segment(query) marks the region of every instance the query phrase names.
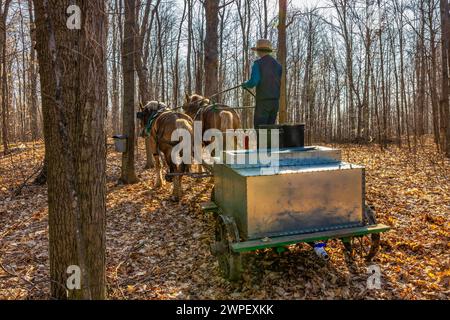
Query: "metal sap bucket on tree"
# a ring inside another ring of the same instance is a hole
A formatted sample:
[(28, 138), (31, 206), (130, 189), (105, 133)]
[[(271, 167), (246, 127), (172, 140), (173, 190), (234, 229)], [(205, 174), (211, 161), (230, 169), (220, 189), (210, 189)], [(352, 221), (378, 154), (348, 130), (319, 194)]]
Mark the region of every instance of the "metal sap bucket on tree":
[(115, 147), (116, 152), (123, 153), (125, 153), (127, 150), (127, 142), (128, 138), (127, 135), (117, 135), (113, 136)]

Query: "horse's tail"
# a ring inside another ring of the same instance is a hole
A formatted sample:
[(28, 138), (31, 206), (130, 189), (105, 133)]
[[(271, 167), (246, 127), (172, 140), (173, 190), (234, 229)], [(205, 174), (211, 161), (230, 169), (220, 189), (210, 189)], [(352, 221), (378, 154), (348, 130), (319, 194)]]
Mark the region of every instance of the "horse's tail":
[[(187, 120), (182, 118), (178, 118), (175, 123), (177, 131), (179, 129), (187, 130), (186, 131), (190, 133), (191, 137), (191, 142), (193, 138), (193, 129), (192, 124)], [(185, 164), (184, 162), (181, 166), (181, 171), (184, 172), (189, 172), (190, 170), (190, 164)], [(192, 154), (191, 156), (191, 162), (192, 160)], [(183, 156), (182, 152), (181, 155), (182, 156)]]
[(221, 111), (219, 116), (220, 118), (220, 131), (224, 133), (226, 133), (227, 130), (232, 129), (233, 129), (233, 116), (232, 112), (228, 111)]
[[(192, 141), (193, 133), (193, 129), (192, 125), (189, 121), (185, 119), (180, 118), (176, 120), (175, 125), (176, 129), (178, 130), (182, 129), (187, 131), (191, 135), (191, 139)], [(175, 144), (176, 145), (178, 142), (175, 143)]]
[(190, 132), (192, 132), (192, 126), (187, 119), (180, 118), (176, 120), (176, 129), (184, 129)]
[[(221, 112), (220, 113), (220, 131), (222, 132), (224, 140), (223, 142), (223, 146), (224, 150), (228, 150), (227, 141), (227, 130), (231, 130), (234, 129), (233, 124), (234, 120), (232, 111), (223, 111)], [(234, 140), (233, 145), (235, 145), (236, 141), (235, 142)], [(236, 138), (233, 139), (236, 140)], [(231, 148), (234, 149), (234, 147)]]

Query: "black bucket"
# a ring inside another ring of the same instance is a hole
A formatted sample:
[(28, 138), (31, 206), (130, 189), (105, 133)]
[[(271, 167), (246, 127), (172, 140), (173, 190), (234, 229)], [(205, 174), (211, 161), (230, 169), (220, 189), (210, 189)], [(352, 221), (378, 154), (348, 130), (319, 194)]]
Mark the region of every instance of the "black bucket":
[[(279, 148), (283, 148), (283, 130), (281, 126), (279, 125), (260, 125), (257, 130), (258, 148), (259, 149), (261, 145), (260, 141), (264, 141), (266, 138), (267, 142), (267, 149), (272, 149), (272, 141), (271, 143), (272, 130), (279, 130)], [(267, 130), (266, 133), (260, 133), (259, 129), (263, 130)]]
[(294, 124), (290, 125), (288, 124), (284, 124), (286, 125), (281, 125), (283, 132), (283, 147), (286, 148), (304, 147), (305, 145), (305, 125), (303, 124)]
[(301, 148), (305, 146), (304, 138), (305, 126), (304, 124), (283, 124), (279, 125), (261, 125), (257, 128), (267, 130), (267, 135), (262, 135), (257, 129), (258, 143), (258, 149), (260, 145), (260, 139), (267, 139), (267, 147), (269, 150), (272, 146), (271, 139), (271, 130), (279, 130), (279, 148), (294, 148), (298, 147)]

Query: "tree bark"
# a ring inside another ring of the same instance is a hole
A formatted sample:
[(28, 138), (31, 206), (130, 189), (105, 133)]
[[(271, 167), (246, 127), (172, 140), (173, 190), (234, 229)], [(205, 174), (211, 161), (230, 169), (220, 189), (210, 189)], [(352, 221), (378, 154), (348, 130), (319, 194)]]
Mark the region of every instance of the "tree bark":
[(32, 45), (30, 49), (30, 67), (29, 71), (30, 85), (30, 125), (32, 140), (35, 141), (39, 138), (38, 117), (38, 110), (36, 98), (37, 96), (37, 80), (35, 48), (36, 41), (35, 40), (35, 30), (33, 13), (32, 4), (32, 0), (28, 0), (28, 5), (30, 24), (30, 28), (31, 32), (30, 36)]
[(136, 102), (135, 83), (135, 66), (134, 61), (135, 41), (136, 19), (136, 0), (125, 0), (125, 17), (124, 34), (122, 50), (123, 78), (123, 99), (122, 114), (123, 132), (127, 137), (127, 150), (122, 156), (122, 165), (121, 182), (127, 184), (131, 184), (139, 182), (135, 172), (135, 109)]
[(159, 63), (160, 74), (159, 77), (161, 81), (161, 91), (160, 96), (162, 101), (165, 101), (165, 90), (166, 92), (165, 83), (165, 65), (163, 48), (164, 44), (163, 37), (163, 32), (162, 30), (163, 26), (161, 22), (161, 17), (158, 8), (156, 10), (157, 33), (158, 49), (157, 48), (158, 53)]
[[(118, 61), (119, 57), (117, 48), (120, 47), (118, 39), (118, 30), (116, 18), (113, 15), (112, 20), (112, 81), (111, 106), (112, 104), (111, 117), (111, 125), (113, 134), (118, 134), (120, 131), (120, 122), (119, 118), (120, 102), (119, 79), (119, 69), (118, 71), (119, 62)], [(115, 0), (114, 7), (114, 13), (117, 14), (118, 12), (118, 0)]]
[(174, 106), (177, 107), (179, 102), (179, 81), (180, 74), (179, 67), (179, 51), (183, 24), (185, 19), (186, 11), (186, 6), (187, 4), (185, 0), (184, 3), (182, 18), (180, 22), (179, 29), (177, 37), (177, 41), (175, 57), (174, 74), (173, 95)]
[(420, 31), (418, 43), (417, 60), (417, 69), (418, 67), (417, 80), (418, 92), (416, 113), (417, 121), (417, 133), (420, 138), (426, 133), (425, 126), (424, 116), (425, 110), (425, 89), (426, 71), (425, 32), (424, 0), (420, 0)]
[(2, 6), (0, 1), (0, 43), (1, 65), (1, 89), (2, 95), (1, 99), (2, 105), (2, 136), (3, 150), (4, 154), (8, 154), (8, 145), (9, 141), (8, 132), (8, 108), (9, 100), (7, 68), (6, 49), (6, 20), (9, 10), (11, 0), (6, 0), (3, 6)]
[(192, 27), (192, 0), (184, 0), (187, 1), (188, 13), (188, 40), (186, 62), (186, 70), (187, 78), (186, 93), (191, 94), (192, 92), (192, 81), (191, 68), (192, 36), (192, 32), (193, 34)]
[(205, 51), (204, 61), (205, 73), (205, 82), (204, 95), (210, 96), (218, 92), (218, 26), (219, 20), (218, 16), (219, 10), (219, 0), (209, 0), (204, 2), (206, 14), (206, 22)]
[[(136, 39), (136, 49), (134, 53), (135, 64), (139, 82), (139, 93), (141, 101), (144, 104), (151, 100), (148, 69), (145, 64), (147, 56), (144, 51), (144, 44), (145, 36), (151, 33), (154, 15), (159, 5), (160, 0), (158, 0), (155, 5), (156, 9), (151, 11), (150, 9), (152, 2), (148, 1), (146, 4), (141, 27), (136, 29), (137, 36)], [(149, 137), (145, 137), (146, 162), (145, 169), (154, 168), (154, 161), (152, 153), (151, 153)], [(151, 21), (149, 22), (150, 11), (151, 13)]]
[(268, 37), (268, 8), (267, 0), (263, 0), (264, 20), (264, 38), (267, 39)]
[(380, 142), (383, 148), (387, 148), (387, 137), (388, 133), (387, 122), (387, 109), (388, 107), (386, 89), (385, 77), (384, 56), (383, 47), (382, 30), (380, 26), (378, 37), (379, 37), (379, 50), (380, 58), (381, 80), (381, 88), (382, 108), (383, 112), (382, 113), (382, 136), (381, 134), (382, 139)]
[[(71, 30), (66, 27), (66, 9), (72, 2), (68, 0), (34, 0), (35, 8), (37, 39), (37, 48), (41, 80), (41, 92), (44, 121), (44, 133), (48, 166), (49, 254), (50, 260), (51, 296), (58, 299), (104, 299), (106, 294), (105, 261), (106, 140), (105, 125), (107, 104), (106, 65), (107, 19), (105, 13), (105, 2), (100, 0), (79, 1), (83, 19), (81, 30)], [(81, 290), (66, 290), (66, 282), (69, 276), (68, 267), (73, 265), (79, 266), (81, 270)]]
[(281, 80), (280, 106), (279, 117), (279, 123), (285, 123), (287, 119), (287, 95), (286, 88), (287, 78), (286, 61), (287, 57), (286, 38), (286, 26), (287, 4), (287, 0), (279, 0), (279, 12), (278, 35), (278, 49), (277, 58), (282, 67), (283, 72)]
[(437, 70), (437, 54), (436, 35), (435, 31), (433, 27), (433, 13), (435, 8), (434, 4), (429, 3), (427, 12), (428, 16), (428, 21), (430, 37), (431, 64), (428, 65), (428, 73), (431, 103), (432, 107), (433, 127), (434, 140), (439, 151), (440, 146), (439, 111), (439, 107), (438, 86), (436, 74)]
[(441, 121), (440, 126), (441, 140), (442, 150), (445, 150), (446, 157), (450, 157), (450, 113), (449, 100), (450, 88), (449, 77), (450, 43), (450, 6), (448, 0), (440, 0), (441, 23), (442, 37), (441, 43), (442, 71), (441, 91), (440, 110)]
[[(239, 19), (242, 37), (242, 54), (241, 52), (242, 59), (242, 79), (238, 80), (241, 82), (245, 81), (249, 78), (250, 74), (249, 46), (249, 31), (251, 24), (251, 17), (249, 13), (251, 9), (249, 1), (243, 1), (244, 11), (242, 15), (242, 1), (237, 1), (236, 3)], [(242, 112), (242, 117), (241, 121), (244, 128), (248, 128), (253, 126), (253, 120), (250, 115), (251, 115), (250, 110), (244, 109)], [(249, 92), (245, 91), (242, 94), (242, 106), (250, 106), (251, 102), (251, 97)]]
[(312, 92), (312, 75), (311, 75), (313, 68), (313, 48), (314, 44), (313, 33), (313, 19), (312, 15), (308, 15), (307, 20), (307, 41), (306, 56), (303, 86), (302, 99), (302, 107), (306, 113), (305, 120), (307, 128), (305, 133), (306, 143), (311, 146), (312, 141), (313, 123), (313, 119), (312, 115), (313, 109), (312, 99), (313, 101)]

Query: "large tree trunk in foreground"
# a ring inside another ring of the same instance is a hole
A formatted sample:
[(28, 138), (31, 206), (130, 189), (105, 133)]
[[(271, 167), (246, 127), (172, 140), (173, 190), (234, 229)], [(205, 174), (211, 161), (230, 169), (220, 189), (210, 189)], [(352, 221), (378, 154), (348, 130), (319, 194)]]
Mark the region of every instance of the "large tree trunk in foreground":
[(123, 70), (123, 96), (124, 101), (122, 109), (123, 133), (128, 136), (127, 143), (127, 150), (122, 157), (122, 172), (121, 179), (123, 183), (128, 184), (136, 183), (138, 180), (135, 173), (135, 165), (134, 161), (135, 151), (135, 106), (136, 102), (135, 91), (135, 69), (134, 60), (135, 40), (136, 18), (136, 0), (125, 0), (125, 21), (122, 58)]
[[(34, 0), (36, 17), (37, 37), (37, 48), (40, 70), (46, 156), (48, 163), (49, 256), (50, 260), (51, 296), (60, 299), (105, 299), (105, 220), (106, 144), (105, 121), (107, 104), (106, 81), (106, 57), (107, 19), (105, 15), (105, 2), (101, 0), (85, 0), (77, 2), (82, 10), (82, 30), (71, 30), (66, 27), (66, 11), (72, 0)], [(68, 266), (77, 265), (81, 270), (81, 290), (67, 290)]]

